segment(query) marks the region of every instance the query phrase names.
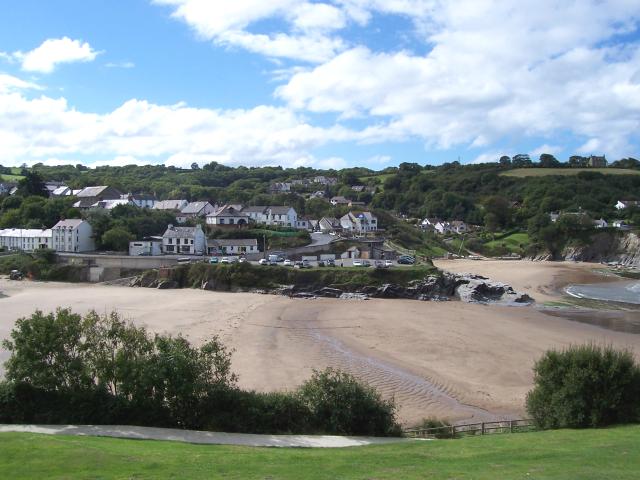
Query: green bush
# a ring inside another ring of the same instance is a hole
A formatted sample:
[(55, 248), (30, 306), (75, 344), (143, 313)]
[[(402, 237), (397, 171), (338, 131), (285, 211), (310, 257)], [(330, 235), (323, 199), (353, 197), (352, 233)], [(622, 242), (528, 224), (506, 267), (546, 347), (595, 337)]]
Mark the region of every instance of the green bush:
[(603, 347), (590, 344), (581, 346), (574, 346), (564, 350), (550, 350), (534, 366), (534, 389), (528, 393), (526, 402), (528, 411), (539, 428), (570, 428), (598, 427), (615, 424), (631, 423), (640, 421), (640, 368), (634, 361), (633, 354), (628, 350), (618, 351), (609, 346)]
[(423, 419), (419, 426), (417, 427), (418, 429), (431, 430), (430, 435), (436, 438), (441, 439), (448, 439), (455, 438), (455, 434), (451, 431), (452, 424), (446, 421), (431, 417)]
[(360, 382), (354, 376), (329, 368), (323, 371), (314, 371), (312, 377), (299, 388), (298, 392), (303, 402), (312, 414), (316, 429), (325, 433), (338, 434), (373, 435), (392, 435), (399, 434), (400, 429), (395, 420), (395, 406), (393, 401), (384, 401), (373, 388)]
[(317, 373), (295, 392), (260, 393), (241, 390), (235, 386), (236, 377), (231, 371), (231, 354), (215, 337), (196, 349), (184, 338), (148, 334), (144, 328), (122, 321), (116, 313), (101, 316), (92, 311), (83, 317), (66, 309), (60, 309), (53, 313), (35, 312), (31, 317), (19, 319), (3, 347), (12, 354), (5, 365), (7, 381), (0, 384), (0, 423), (40, 423), (57, 424), (74, 423), (135, 425), (261, 433), (313, 433), (387, 435), (400, 434), (395, 420), (393, 403), (382, 400), (372, 388), (361, 384), (349, 375), (332, 370)]

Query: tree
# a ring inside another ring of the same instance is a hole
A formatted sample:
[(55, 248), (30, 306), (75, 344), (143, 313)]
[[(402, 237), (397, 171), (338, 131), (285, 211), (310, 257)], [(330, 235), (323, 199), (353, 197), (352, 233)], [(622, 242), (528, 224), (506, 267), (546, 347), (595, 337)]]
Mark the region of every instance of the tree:
[(129, 231), (121, 227), (115, 227), (105, 232), (102, 236), (101, 244), (104, 249), (116, 251), (128, 251), (129, 246), (129, 242), (134, 240), (135, 238)]
[(560, 166), (560, 162), (552, 155), (550, 154), (544, 153), (540, 155), (539, 160), (540, 166), (544, 168), (556, 168)]
[(59, 309), (54, 313), (45, 314), (38, 310), (30, 317), (18, 319), (10, 335), (11, 340), (4, 340), (3, 347), (12, 354), (5, 365), (7, 379), (17, 382), (25, 382), (44, 390), (79, 389), (86, 388), (92, 385), (91, 373), (84, 358), (84, 330), (82, 317), (66, 309)]
[(508, 156), (504, 155), (502, 156), (501, 156), (499, 160), (499, 164), (504, 167), (510, 166), (512, 162), (511, 158)]
[(354, 376), (329, 368), (323, 371), (314, 371), (312, 377), (299, 388), (298, 393), (303, 403), (309, 410), (316, 425), (327, 433), (336, 434), (374, 435), (389, 435), (396, 434), (399, 428), (395, 420), (395, 406), (393, 401), (384, 401), (377, 392), (370, 386), (360, 383)]
[(197, 162), (193, 162), (191, 165), (191, 169), (194, 170), (199, 170), (200, 167), (199, 166)]
[(47, 197), (48, 195), (45, 185), (42, 179), (38, 173), (26, 170), (22, 173), (24, 173), (24, 178), (20, 180), (18, 187), (18, 193), (23, 196), (28, 196), (32, 195), (37, 196)]
[(636, 422), (640, 421), (640, 368), (635, 362), (633, 354), (627, 350), (615, 350), (611, 346), (603, 347), (591, 344), (580, 346), (574, 346), (564, 350), (548, 350), (534, 366), (534, 388), (528, 393), (526, 401), (527, 410), (539, 427), (548, 428), (598, 427), (615, 424)]

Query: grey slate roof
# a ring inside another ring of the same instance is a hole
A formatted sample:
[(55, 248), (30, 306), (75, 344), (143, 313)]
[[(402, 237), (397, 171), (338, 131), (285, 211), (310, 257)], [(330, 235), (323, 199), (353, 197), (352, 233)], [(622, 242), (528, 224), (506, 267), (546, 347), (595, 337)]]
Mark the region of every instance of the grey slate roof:
[(153, 208), (157, 210), (180, 210), (181, 207), (185, 200), (165, 200), (156, 202)]
[(195, 232), (198, 227), (183, 227), (173, 226), (168, 228), (163, 235), (163, 237), (170, 238), (176, 238), (193, 237), (195, 236)]
[(67, 220), (62, 220), (55, 224), (53, 228), (61, 227), (64, 228), (70, 228), (68, 227), (74, 228), (80, 225), (84, 220), (80, 219), (65, 219)]
[(181, 211), (182, 214), (196, 214), (200, 212), (200, 211), (209, 203), (205, 201), (203, 202), (192, 202), (188, 204)]
[(91, 187), (86, 187), (79, 192), (76, 196), (79, 197), (96, 197), (100, 195), (104, 190), (108, 188), (108, 186), (95, 186)]
[(217, 245), (221, 247), (232, 246), (257, 246), (257, 239), (212, 239), (208, 241), (208, 245)]
[(292, 207), (288, 206), (270, 206), (266, 208), (271, 211), (269, 212), (272, 214), (287, 214)]

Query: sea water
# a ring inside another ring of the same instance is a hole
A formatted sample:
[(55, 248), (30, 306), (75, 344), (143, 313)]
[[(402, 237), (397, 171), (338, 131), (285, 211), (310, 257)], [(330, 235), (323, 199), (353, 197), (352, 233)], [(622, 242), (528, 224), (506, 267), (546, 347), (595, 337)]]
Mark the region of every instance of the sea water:
[(619, 302), (631, 304), (640, 304), (640, 282), (636, 281), (627, 281), (623, 282), (619, 282), (579, 285), (572, 285), (566, 288), (566, 292), (570, 295), (575, 297), (605, 301)]

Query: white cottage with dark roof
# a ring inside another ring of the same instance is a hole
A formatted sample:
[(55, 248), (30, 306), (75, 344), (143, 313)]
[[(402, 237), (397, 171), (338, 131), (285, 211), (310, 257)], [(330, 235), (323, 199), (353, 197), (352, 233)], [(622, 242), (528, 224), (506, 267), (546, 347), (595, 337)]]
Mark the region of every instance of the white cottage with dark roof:
[(95, 244), (93, 236), (93, 231), (91, 226), (88, 222), (81, 219), (69, 219), (62, 220), (52, 227), (52, 248), (59, 252), (76, 252), (74, 253), (93, 251), (95, 250)]
[(206, 237), (200, 225), (193, 227), (189, 227), (168, 225), (167, 229), (163, 235), (162, 240), (162, 250), (164, 254), (195, 255), (204, 255), (206, 248)]

